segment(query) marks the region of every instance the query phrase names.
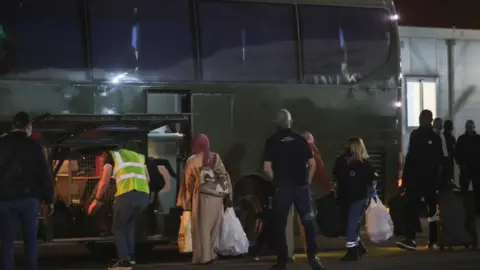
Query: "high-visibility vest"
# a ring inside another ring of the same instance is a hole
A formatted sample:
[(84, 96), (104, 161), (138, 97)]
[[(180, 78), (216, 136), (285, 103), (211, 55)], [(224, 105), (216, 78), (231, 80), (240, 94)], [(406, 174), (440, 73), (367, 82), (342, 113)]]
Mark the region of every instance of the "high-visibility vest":
[(121, 149), (117, 151), (110, 151), (114, 161), (113, 176), (116, 182), (116, 192), (115, 196), (117, 197), (130, 191), (134, 190), (139, 192), (150, 193), (148, 180), (147, 179), (147, 169), (145, 163), (145, 156), (129, 150)]

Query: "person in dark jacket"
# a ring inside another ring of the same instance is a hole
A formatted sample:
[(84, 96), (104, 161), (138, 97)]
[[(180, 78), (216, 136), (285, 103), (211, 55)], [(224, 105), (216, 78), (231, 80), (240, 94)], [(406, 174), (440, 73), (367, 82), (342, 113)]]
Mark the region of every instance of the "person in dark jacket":
[(13, 129), (10, 133), (0, 138), (0, 240), (2, 248), (2, 270), (14, 270), (14, 240), (17, 227), (20, 221), (26, 255), (25, 268), (30, 270), (37, 269), (38, 252), (37, 247), (37, 225), (41, 202), (43, 201), (48, 208), (47, 215), (51, 215), (53, 211), (53, 181), (50, 168), (47, 162), (42, 146), (30, 136), (32, 132), (32, 123), (29, 115), (24, 112), (20, 112), (15, 115)]
[(420, 127), (414, 130), (410, 135), (410, 139), (403, 172), (403, 177), (405, 192), (407, 199), (407, 206), (405, 210), (406, 230), (405, 234), (406, 239), (396, 243), (401, 248), (412, 250), (416, 250), (416, 244), (415, 239), (419, 213), (418, 212), (422, 198), (424, 198), (428, 208), (429, 222), (429, 247), (433, 248), (437, 239), (437, 193), (440, 183), (440, 177), (441, 167), (444, 160), (444, 155), (441, 138), (434, 131), (432, 126), (433, 116), (432, 112), (428, 110), (423, 110), (420, 114)]
[(447, 141), (444, 134), (443, 129), (443, 120), (440, 118), (435, 118), (433, 121), (433, 129), (436, 134), (440, 137), (442, 145), (442, 152), (444, 157), (443, 158), (441, 170), (440, 175), (439, 190), (441, 190), (446, 187), (447, 187), (450, 182), (452, 181), (453, 177), (453, 166), (452, 168), (448, 167), (449, 163), (450, 154), (449, 154)]
[[(475, 128), (475, 124), (473, 120), (468, 120), (465, 124), (465, 133), (459, 136), (456, 146), (456, 154), (455, 158), (460, 169), (460, 186), (463, 192), (467, 192), (470, 184), (473, 186), (474, 193), (477, 197), (480, 196), (480, 189), (479, 191), (480, 183), (480, 135), (476, 133)], [(478, 203), (477, 206), (480, 206)]]
[(355, 261), (367, 253), (367, 250), (359, 238), (360, 222), (366, 206), (366, 200), (368, 196), (375, 196), (376, 174), (372, 166), (368, 161), (369, 157), (362, 139), (355, 137), (348, 139), (346, 152), (338, 157), (333, 168), (333, 174), (337, 189), (336, 192), (340, 212), (346, 226), (345, 234), (347, 242), (346, 241), (347, 252), (341, 261)]
[(455, 149), (456, 139), (454, 135), (453, 134), (453, 125), (452, 121), (448, 120), (447, 119), (444, 123), (443, 127), (444, 129), (443, 133), (445, 140), (448, 153), (448, 159), (444, 166), (443, 170), (444, 174), (447, 179), (447, 180), (452, 181), (454, 177), (454, 169)]

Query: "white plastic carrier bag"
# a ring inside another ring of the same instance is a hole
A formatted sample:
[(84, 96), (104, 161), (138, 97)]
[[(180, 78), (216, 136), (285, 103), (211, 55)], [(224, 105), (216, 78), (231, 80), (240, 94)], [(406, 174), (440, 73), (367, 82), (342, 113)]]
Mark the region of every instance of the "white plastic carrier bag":
[(179, 252), (182, 253), (190, 253), (193, 251), (192, 247), (192, 243), (191, 222), (191, 211), (184, 211), (181, 217), (180, 230), (179, 228), (178, 238), (178, 242)]
[(385, 207), (377, 196), (370, 198), (370, 203), (366, 211), (366, 224), (367, 232), (371, 241), (375, 243), (383, 242), (389, 240), (394, 234), (394, 228), (392, 220), (390, 215), (386, 207)]
[(217, 254), (224, 256), (236, 256), (248, 253), (249, 246), (249, 242), (247, 237), (239, 220), (236, 216), (234, 209), (231, 206), (224, 211), (222, 226), (215, 242), (214, 249)]

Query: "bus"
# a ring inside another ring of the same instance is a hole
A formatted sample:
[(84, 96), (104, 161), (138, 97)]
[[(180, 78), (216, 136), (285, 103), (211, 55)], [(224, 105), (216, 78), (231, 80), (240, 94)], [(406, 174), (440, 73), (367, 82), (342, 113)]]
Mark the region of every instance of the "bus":
[[(112, 239), (109, 227), (111, 208), (99, 218), (85, 217), (84, 207), (98, 178), (101, 165), (101, 152), (126, 140), (136, 140), (141, 151), (149, 155), (168, 159), (181, 177), (184, 162), (189, 154), (190, 140), (194, 134), (205, 133), (210, 137), (212, 150), (220, 154), (234, 182), (234, 204), (250, 240), (254, 241), (261, 223), (258, 218), (266, 203), (270, 186), (262, 172), (262, 155), (265, 139), (276, 130), (272, 121), (278, 109), (287, 109), (293, 114), (295, 130), (312, 132), (328, 171), (349, 136), (363, 137), (379, 176), (378, 192), (384, 200), (395, 194), (400, 163), (401, 115), (401, 84), (398, 18), (392, 1), (370, 0), (133, 0), (5, 0), (0, 2), (0, 111), (2, 132), (6, 132), (11, 126), (10, 119), (15, 112), (23, 110), (35, 115), (34, 136), (45, 144), (54, 174), (57, 200), (68, 214), (46, 218), (42, 240), (47, 243), (76, 242), (93, 244)], [(162, 199), (164, 210), (152, 209), (145, 215), (161, 221), (162, 226), (153, 226), (149, 217), (140, 222), (144, 229), (136, 238), (141, 244), (176, 239), (181, 211), (175, 207), (176, 187)], [(321, 187), (313, 183), (314, 194)]]

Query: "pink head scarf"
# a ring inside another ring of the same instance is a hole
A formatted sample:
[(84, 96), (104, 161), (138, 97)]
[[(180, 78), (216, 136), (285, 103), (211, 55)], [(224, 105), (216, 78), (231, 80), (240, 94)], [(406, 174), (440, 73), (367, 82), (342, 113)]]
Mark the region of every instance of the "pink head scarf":
[(193, 138), (192, 151), (193, 154), (196, 154), (203, 153), (203, 167), (211, 167), (212, 165), (210, 161), (210, 145), (208, 136), (204, 134), (199, 134)]

